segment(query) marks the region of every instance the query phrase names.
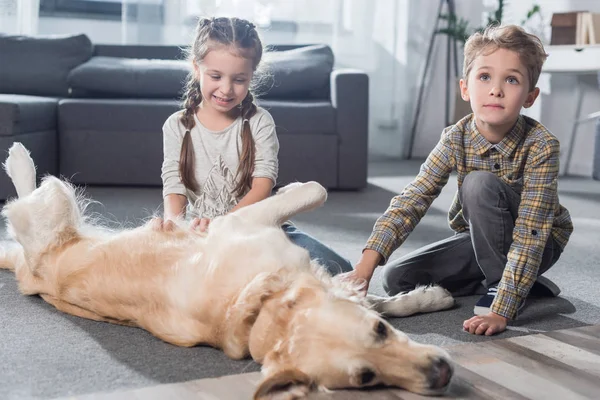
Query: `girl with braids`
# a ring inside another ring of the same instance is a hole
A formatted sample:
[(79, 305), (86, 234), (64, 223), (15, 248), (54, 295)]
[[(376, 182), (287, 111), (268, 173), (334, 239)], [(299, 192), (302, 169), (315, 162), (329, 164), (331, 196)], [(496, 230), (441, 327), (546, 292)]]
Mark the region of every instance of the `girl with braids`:
[[(246, 20), (235, 18), (205, 18), (199, 20), (189, 58), (193, 65), (186, 87), (183, 109), (170, 116), (163, 126), (164, 158), (162, 172), (165, 222), (160, 227), (166, 231), (174, 228), (174, 220), (189, 215), (192, 219), (191, 228), (206, 231), (211, 219), (267, 198), (271, 193), (277, 178), (279, 145), (273, 119), (269, 113), (255, 104), (250, 85), (262, 59), (263, 47), (255, 26)], [(319, 259), (331, 274), (352, 271), (351, 264), (326, 246), (288, 223), (282, 227), (293, 242), (308, 250), (312, 258)]]

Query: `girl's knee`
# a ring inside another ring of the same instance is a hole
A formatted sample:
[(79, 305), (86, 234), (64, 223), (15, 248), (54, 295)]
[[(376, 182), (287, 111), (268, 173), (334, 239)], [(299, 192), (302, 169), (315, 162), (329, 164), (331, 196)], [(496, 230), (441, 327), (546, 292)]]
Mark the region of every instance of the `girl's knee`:
[(317, 251), (313, 254), (311, 254), (312, 258), (318, 259), (318, 260), (327, 270), (330, 275), (333, 276), (343, 273), (349, 272), (353, 270), (352, 263), (351, 265), (350, 261), (342, 257), (338, 254), (324, 245), (322, 245), (321, 251)]
[(349, 272), (353, 270), (352, 265), (348, 260), (342, 257), (336, 252), (316, 239), (292, 226), (283, 228), (292, 242), (308, 251), (311, 259), (317, 260), (332, 276), (345, 272)]
[(349, 272), (353, 270), (351, 263), (347, 260), (343, 259), (335, 260), (334, 259), (324, 260), (320, 260), (322, 266), (326, 269), (330, 276), (334, 276), (343, 273)]

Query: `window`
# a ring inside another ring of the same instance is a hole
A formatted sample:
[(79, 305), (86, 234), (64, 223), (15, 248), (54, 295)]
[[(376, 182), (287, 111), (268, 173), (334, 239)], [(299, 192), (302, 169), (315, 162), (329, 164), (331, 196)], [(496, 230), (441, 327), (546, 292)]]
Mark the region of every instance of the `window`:
[(150, 7), (154, 9), (159, 9), (162, 15), (163, 0), (138, 0), (134, 2), (117, 0), (40, 0), (40, 16), (49, 16), (81, 18), (108, 19), (120, 20), (123, 13), (122, 7), (125, 3), (128, 10), (126, 10), (128, 18), (135, 19), (138, 13), (138, 7)]

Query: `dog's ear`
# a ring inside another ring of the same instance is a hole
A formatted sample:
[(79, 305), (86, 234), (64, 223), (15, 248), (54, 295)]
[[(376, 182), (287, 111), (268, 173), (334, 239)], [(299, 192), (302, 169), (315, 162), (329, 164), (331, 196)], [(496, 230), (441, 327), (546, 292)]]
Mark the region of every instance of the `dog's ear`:
[(290, 400), (303, 398), (316, 388), (316, 384), (309, 376), (298, 370), (293, 368), (287, 368), (278, 371), (268, 376), (261, 382), (254, 395), (254, 400)]

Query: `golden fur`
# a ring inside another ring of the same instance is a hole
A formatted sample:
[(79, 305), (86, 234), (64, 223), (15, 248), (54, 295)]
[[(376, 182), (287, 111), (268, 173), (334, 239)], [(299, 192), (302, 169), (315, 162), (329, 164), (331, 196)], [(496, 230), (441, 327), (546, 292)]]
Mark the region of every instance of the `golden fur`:
[(116, 232), (105, 231), (87, 222), (73, 187), (50, 175), (36, 188), (35, 167), (26, 148), (15, 142), (4, 167), (17, 189), (18, 199), (8, 202), (3, 209), (11, 233), (18, 245), (0, 252), (0, 267), (14, 270), (22, 294), (38, 295), (61, 311), (85, 318), (143, 328), (164, 341), (181, 346), (207, 345), (222, 349), (229, 357), (238, 359), (250, 356), (263, 365), (264, 379), (254, 395), (258, 399), (301, 397), (312, 390), (370, 386), (380, 384), (402, 387), (418, 393), (439, 394), (446, 389), (452, 374), (449, 356), (438, 347), (416, 344), (382, 318), (381, 314), (400, 316), (452, 307), (453, 298), (440, 287), (428, 287), (391, 298), (360, 297), (353, 288), (326, 274), (309, 256), (307, 251), (293, 244), (280, 228), (281, 223), (296, 214), (323, 205), (327, 196), (325, 189), (316, 182), (290, 184), (270, 198), (214, 220), (207, 234), (191, 233), (183, 221), (172, 231), (154, 229), (158, 219), (138, 228)]

